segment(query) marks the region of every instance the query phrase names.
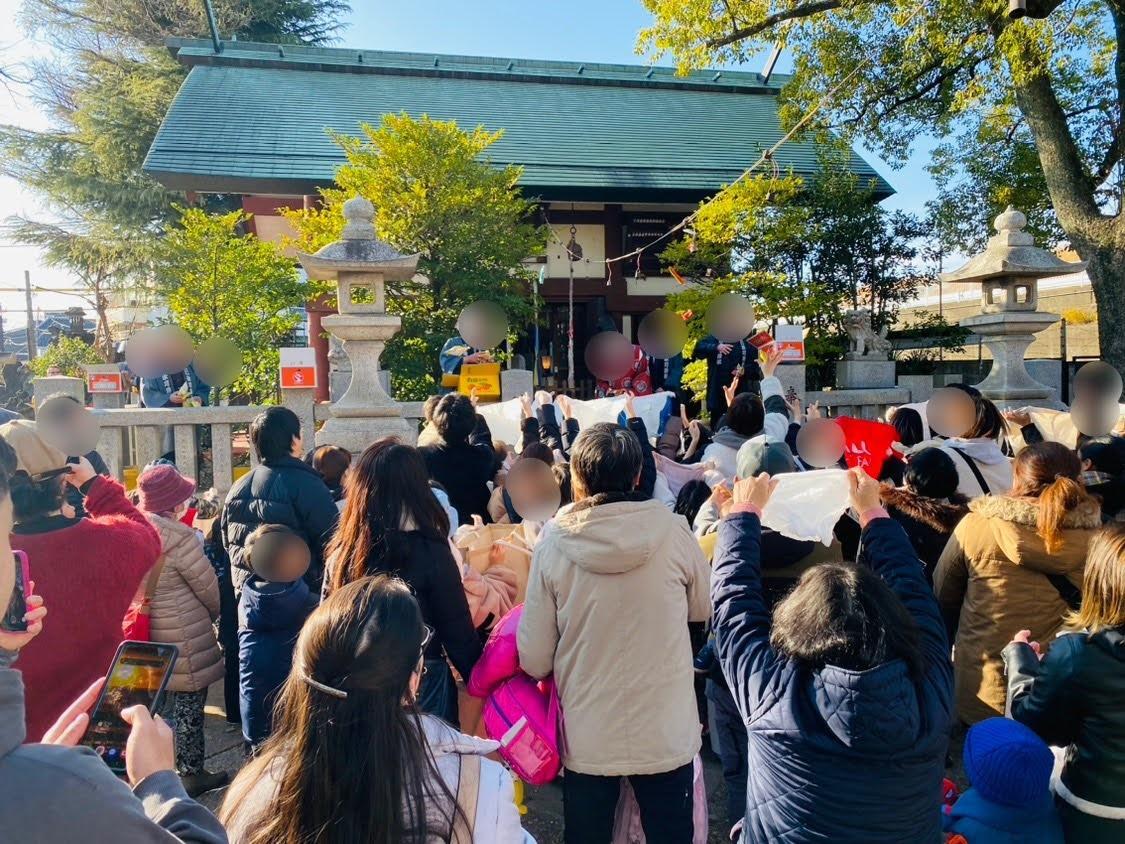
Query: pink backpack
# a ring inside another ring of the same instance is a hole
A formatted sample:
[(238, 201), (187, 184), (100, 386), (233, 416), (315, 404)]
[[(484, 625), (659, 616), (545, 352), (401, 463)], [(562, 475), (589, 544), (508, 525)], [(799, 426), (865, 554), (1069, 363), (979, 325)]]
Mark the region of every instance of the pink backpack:
[(554, 780), (561, 767), (559, 732), (560, 712), (557, 692), (551, 678), (538, 682), (520, 669), (516, 636), (522, 609), (521, 605), (513, 608), (496, 624), (470, 677), (467, 689), (473, 696), (486, 698), (483, 710), (483, 724), (488, 737), (501, 743), (499, 754), (520, 779), (532, 785), (544, 785)]
[(550, 679), (538, 683), (525, 673), (521, 672), (502, 683), (489, 696), (484, 704), (483, 719), (485, 731), (488, 737), (501, 743), (499, 754), (520, 779), (532, 785), (544, 785), (554, 781), (561, 767), (558, 736), (559, 706), (554, 683)]

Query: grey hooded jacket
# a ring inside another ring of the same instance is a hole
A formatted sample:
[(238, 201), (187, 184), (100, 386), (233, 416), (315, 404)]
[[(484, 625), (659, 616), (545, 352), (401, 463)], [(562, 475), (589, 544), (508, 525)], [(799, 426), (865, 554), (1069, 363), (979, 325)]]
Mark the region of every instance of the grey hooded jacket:
[(25, 743), (24, 691), (21, 673), (0, 667), (0, 824), (5, 840), (18, 840), (27, 844), (72, 844), (76, 842), (128, 842), (132, 844), (187, 842), (191, 844), (226, 844), (227, 836), (218, 820), (202, 806), (189, 798), (174, 771), (154, 773), (131, 790), (89, 749)]

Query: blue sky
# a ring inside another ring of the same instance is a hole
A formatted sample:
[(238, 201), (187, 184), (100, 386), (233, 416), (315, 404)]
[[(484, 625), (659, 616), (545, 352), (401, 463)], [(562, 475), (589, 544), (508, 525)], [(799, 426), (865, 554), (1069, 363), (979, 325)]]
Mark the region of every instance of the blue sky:
[[(351, 0), (354, 8), (339, 45), (360, 48), (615, 63), (644, 63), (634, 50), (637, 32), (649, 23), (649, 15), (638, 0), (552, 0), (548, 3), (517, 0)], [(860, 151), (899, 192), (884, 203), (887, 207), (919, 212), (936, 191), (924, 167), (933, 140), (922, 138), (906, 168), (895, 171), (865, 149)], [(0, 243), (0, 287), (22, 286), (24, 269), (31, 270), (34, 284), (65, 289), (71, 282), (64, 271), (43, 267), (35, 250)], [(16, 213), (41, 218), (45, 213), (34, 198), (10, 180), (0, 178), (0, 220)], [(18, 39), (15, 19), (20, 0), (0, 0), (0, 44), (9, 47), (9, 55), (27, 55), (39, 49), (35, 43)], [(0, 122), (42, 128), (43, 122), (29, 103), (0, 90)], [(0, 292), (0, 303), (8, 327), (22, 324), (23, 294)], [(37, 305), (46, 308), (66, 307), (77, 303), (73, 298), (56, 294), (37, 294)], [(759, 70), (760, 62), (744, 69)], [(778, 70), (786, 70), (784, 59)]]

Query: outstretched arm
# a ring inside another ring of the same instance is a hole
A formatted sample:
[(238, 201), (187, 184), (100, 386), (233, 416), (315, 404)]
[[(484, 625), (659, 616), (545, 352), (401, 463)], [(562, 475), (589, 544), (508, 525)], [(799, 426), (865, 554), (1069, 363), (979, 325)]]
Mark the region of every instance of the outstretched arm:
[(952, 694), (952, 665), (948, 640), (937, 602), (924, 574), (924, 567), (901, 526), (889, 517), (882, 507), (879, 491), (880, 484), (860, 469), (854, 469), (849, 472), (852, 508), (859, 514), (863, 530), (858, 561), (868, 565), (882, 578), (903, 603), (911, 616), (917, 623), (920, 635), (920, 646), (927, 668), (927, 679), (937, 685), (949, 699)]
[(752, 718), (762, 702), (772, 698), (780, 679), (782, 663), (769, 645), (770, 618), (762, 593), (761, 570), (761, 535), (760, 512), (768, 499), (771, 482), (767, 474), (737, 483), (735, 510), (721, 523), (714, 558), (711, 590), (717, 651), (722, 667), (743, 718)]

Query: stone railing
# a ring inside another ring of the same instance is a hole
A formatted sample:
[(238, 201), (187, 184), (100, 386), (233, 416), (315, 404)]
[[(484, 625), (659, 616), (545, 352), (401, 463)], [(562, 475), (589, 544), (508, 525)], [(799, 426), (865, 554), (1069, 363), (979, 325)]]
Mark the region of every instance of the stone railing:
[[(119, 409), (95, 409), (91, 412), (101, 428), (98, 450), (116, 478), (124, 481), (126, 467), (141, 468), (165, 453), (166, 429), (171, 428), (175, 463), (181, 472), (191, 477), (199, 478), (200, 458), (198, 428), (210, 429), (210, 462), (213, 485), (222, 499), (234, 482), (235, 429), (247, 427), (253, 418), (266, 408), (261, 406), (225, 406), (186, 408), (146, 409), (132, 406)], [(330, 404), (314, 404), (305, 391), (286, 391), (285, 402), (302, 420), (303, 439), (308, 449), (313, 447), (315, 425), (331, 416)], [(403, 403), (403, 415), (412, 430), (416, 432), (422, 412), (421, 402)], [(257, 465), (256, 455), (247, 443), (249, 466)]]
[(903, 387), (894, 388), (851, 390), (810, 391), (805, 394), (806, 405), (818, 402), (822, 412), (827, 411), (826, 415), (830, 417), (845, 416), (868, 419), (884, 419), (888, 407), (901, 405), (911, 402), (911, 390)]

